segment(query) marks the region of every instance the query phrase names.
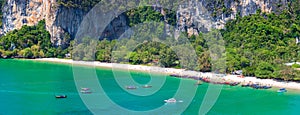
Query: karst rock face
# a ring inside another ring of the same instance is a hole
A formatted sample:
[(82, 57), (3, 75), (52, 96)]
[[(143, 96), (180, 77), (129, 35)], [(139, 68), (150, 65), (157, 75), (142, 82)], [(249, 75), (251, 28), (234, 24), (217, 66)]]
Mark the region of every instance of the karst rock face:
[[(65, 33), (69, 33), (72, 39), (74, 38), (81, 23), (84, 17), (92, 7), (87, 7), (88, 10), (80, 8), (72, 7), (67, 7), (58, 3), (58, 0), (7, 0), (4, 5), (2, 10), (3, 14), (3, 20), (2, 18), (3, 25), (1, 31), (2, 35), (10, 31), (16, 29), (20, 29), (24, 25), (35, 25), (39, 21), (44, 19), (46, 22), (46, 29), (50, 32), (51, 36), (51, 40), (53, 44), (57, 45), (61, 45), (64, 41), (63, 40)], [(275, 11), (281, 10), (282, 7), (286, 7), (289, 0), (188, 0), (179, 6), (176, 12), (177, 18), (177, 22), (176, 26), (177, 30), (182, 31), (186, 31), (190, 35), (197, 34), (201, 31), (205, 31), (212, 27), (217, 28), (224, 28), (224, 25), (228, 20), (233, 19), (238, 15), (243, 16), (254, 14), (259, 9), (263, 12), (269, 13)], [(115, 38), (116, 34), (121, 34), (128, 28), (126, 15), (119, 15), (107, 28), (106, 33), (107, 37)], [(208, 13), (210, 13), (209, 17), (203, 15), (203, 10), (202, 5)], [(209, 20), (213, 20), (215, 23), (205, 23)], [(230, 10), (223, 10), (224, 6), (225, 8)]]

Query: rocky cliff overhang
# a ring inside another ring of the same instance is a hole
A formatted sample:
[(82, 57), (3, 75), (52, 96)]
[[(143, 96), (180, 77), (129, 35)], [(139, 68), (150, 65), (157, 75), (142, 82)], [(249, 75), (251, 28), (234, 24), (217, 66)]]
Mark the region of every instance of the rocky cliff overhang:
[[(57, 45), (61, 45), (64, 41), (65, 33), (69, 33), (72, 39), (74, 38), (80, 25), (83, 18), (88, 12), (91, 7), (84, 8), (74, 7), (69, 7), (62, 5), (55, 0), (7, 0), (2, 10), (3, 14), (3, 24), (2, 35), (12, 30), (21, 28), (24, 25), (34, 25), (38, 23), (38, 21), (45, 19), (46, 21), (46, 29), (50, 32), (51, 36), (51, 40), (53, 44)], [(224, 24), (229, 20), (236, 18), (237, 15), (244, 16), (256, 13), (259, 8), (263, 12), (269, 13), (272, 12), (278, 12), (286, 7), (289, 0), (190, 0), (182, 3), (178, 8), (176, 12), (177, 18), (177, 29), (180, 31), (186, 31), (189, 35), (196, 34), (202, 31), (207, 31), (210, 27), (217, 28), (224, 28)], [(116, 18), (107, 28), (105, 31), (108, 37), (114, 38), (117, 34), (121, 34), (130, 27), (127, 24), (126, 15), (121, 15)], [(208, 25), (204, 23), (209, 17), (203, 17), (201, 13), (202, 9), (199, 8), (200, 4), (209, 12), (211, 17), (214, 21), (214, 24)], [(166, 1), (156, 1), (155, 4), (158, 5)], [(139, 0), (136, 3), (140, 2)]]

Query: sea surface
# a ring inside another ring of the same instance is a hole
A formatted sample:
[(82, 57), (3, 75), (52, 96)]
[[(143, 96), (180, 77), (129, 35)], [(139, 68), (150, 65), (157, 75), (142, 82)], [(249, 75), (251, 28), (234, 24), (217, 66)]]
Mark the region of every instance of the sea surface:
[[(292, 90), (282, 94), (276, 92), (277, 88), (266, 90), (257, 90), (249, 88), (243, 88), (239, 86), (227, 86), (207, 84), (197, 85), (193, 85), (198, 81), (187, 79), (181, 79), (149, 72), (138, 72), (105, 68), (96, 68), (83, 66), (45, 62), (41, 62), (30, 60), (23, 60), (10, 59), (6, 60), (0, 60), (0, 115), (55, 115), (75, 115), (106, 114), (116, 114), (120, 115), (127, 114), (158, 114), (171, 115), (176, 114), (193, 115), (204, 113), (211, 115), (237, 115), (270, 114), (274, 115), (289, 114), (299, 114), (300, 110), (300, 91)], [(89, 94), (81, 94), (79, 90), (83, 87), (89, 87), (93, 93)], [(177, 98), (177, 103), (171, 103), (167, 104), (163, 101), (173, 97)], [(130, 90), (126, 89), (126, 82), (128, 86), (133, 85), (138, 89)], [(55, 95), (67, 95), (67, 98), (61, 99), (56, 99)], [(149, 84), (153, 88), (143, 88), (143, 84)], [(92, 72), (96, 75), (97, 81), (92, 77), (93, 73), (85, 73), (89, 71)], [(131, 77), (126, 77), (128, 72)], [(130, 79), (136, 83), (129, 82)], [(98, 83), (98, 86), (93, 84)]]

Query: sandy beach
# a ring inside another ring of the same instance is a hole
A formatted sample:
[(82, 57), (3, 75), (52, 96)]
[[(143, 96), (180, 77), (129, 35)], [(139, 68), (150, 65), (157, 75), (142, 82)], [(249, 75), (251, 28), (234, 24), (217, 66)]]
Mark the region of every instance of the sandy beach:
[[(95, 62), (78, 61), (74, 61), (70, 59), (47, 58), (46, 58), (42, 58), (38, 59), (33, 60), (47, 62), (65, 63), (69, 64), (80, 65), (91, 66), (108, 68), (121, 69), (136, 71), (142, 71), (152, 73), (158, 73), (171, 75), (186, 76), (191, 76), (205, 78), (209, 78), (213, 79), (218, 77), (212, 73), (205, 73), (193, 71), (189, 71), (182, 69), (166, 68), (149, 66), (137, 65), (124, 64), (112, 63), (105, 63), (94, 61)], [(227, 75), (222, 78), (223, 79), (227, 81), (238, 82), (244, 82), (249, 83), (249, 82), (266, 85), (270, 85), (277, 88), (284, 88), (300, 90), (300, 83), (294, 82), (281, 82), (270, 79), (260, 79), (253, 77), (245, 77), (241, 78), (236, 75)]]

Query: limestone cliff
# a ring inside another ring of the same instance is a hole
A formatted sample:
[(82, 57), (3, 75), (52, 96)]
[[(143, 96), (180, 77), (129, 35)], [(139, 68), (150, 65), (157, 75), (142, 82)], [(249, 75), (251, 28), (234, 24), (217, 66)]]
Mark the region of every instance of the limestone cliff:
[[(234, 19), (235, 19), (237, 15), (242, 16), (246, 16), (251, 14), (255, 14), (258, 9), (260, 9), (262, 13), (263, 12), (268, 13), (275, 12), (275, 13), (287, 7), (288, 0), (191, 0), (185, 4), (180, 6), (177, 12), (178, 22), (176, 23), (180, 26), (178, 28), (182, 31), (187, 31), (189, 35), (196, 34), (200, 31), (206, 31), (202, 29), (204, 29), (208, 27), (218, 28), (219, 29), (224, 28), (225, 23), (229, 20)], [(207, 10), (212, 18), (213, 19), (208, 19), (205, 14), (204, 16), (202, 10), (204, 9), (200, 9), (201, 4)], [(206, 25), (209, 23), (205, 23), (209, 20), (213, 20), (213, 25)]]
[[(6, 33), (10, 31), (15, 29), (19, 29), (24, 25), (33, 25), (37, 24), (37, 22), (43, 19), (45, 19), (47, 24), (47, 28), (51, 33), (52, 37), (52, 41), (58, 40), (56, 34), (61, 32), (60, 31), (59, 27), (53, 25), (56, 19), (57, 9), (55, 4), (55, 0), (7, 0), (2, 10), (3, 14), (3, 20), (2, 18), (3, 26), (3, 33)], [(55, 32), (55, 33), (52, 32), (56, 31)]]
[[(7, 0), (2, 10), (3, 14), (3, 24), (2, 35), (14, 29), (18, 29), (25, 25), (32, 25), (37, 24), (39, 20), (46, 19), (46, 29), (50, 32), (51, 36), (51, 41), (56, 45), (60, 45), (64, 42), (64, 36), (66, 32), (70, 34), (73, 39), (83, 18), (91, 7), (85, 9), (74, 7), (67, 7), (59, 4), (57, 0)], [(270, 13), (270, 12), (279, 10), (285, 7), (290, 0), (189, 0), (185, 4), (181, 4), (177, 12), (177, 26), (178, 30), (183, 31), (187, 31), (190, 35), (199, 33), (199, 31), (204, 31), (211, 27), (219, 28), (223, 28), (226, 21), (233, 19), (238, 15), (244, 16), (249, 15), (255, 13), (259, 8), (263, 12)], [(119, 36), (115, 34), (121, 34), (129, 27), (126, 23), (126, 19), (125, 15), (122, 15), (117, 18), (108, 26), (106, 31), (107, 37)], [(207, 17), (203, 17), (202, 11), (199, 7), (200, 4), (204, 6), (211, 15), (215, 23), (212, 25), (202, 24), (209, 19)]]

